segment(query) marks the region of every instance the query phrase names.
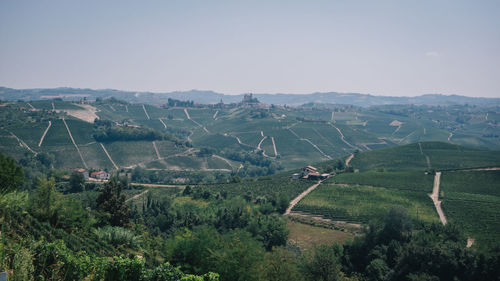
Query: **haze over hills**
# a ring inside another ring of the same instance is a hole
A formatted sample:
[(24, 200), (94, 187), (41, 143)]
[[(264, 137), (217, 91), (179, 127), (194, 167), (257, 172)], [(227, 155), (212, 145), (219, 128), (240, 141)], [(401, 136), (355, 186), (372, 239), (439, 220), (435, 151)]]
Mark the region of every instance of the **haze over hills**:
[[(147, 92), (137, 92), (108, 89), (100, 89), (96, 90), (92, 89), (70, 88), (65, 87), (41, 89), (15, 89), (4, 87), (0, 87), (0, 99), (7, 100), (37, 100), (44, 99), (61, 98), (65, 100), (79, 100), (85, 97), (92, 100), (98, 98), (108, 98), (113, 97), (130, 102), (134, 102), (152, 104), (166, 104), (169, 98), (181, 100), (191, 100), (197, 103), (213, 104), (222, 101), (225, 103), (232, 103), (241, 101), (244, 94), (229, 95), (210, 91), (201, 90), (179, 91), (161, 93)], [(284, 93), (270, 94), (266, 93), (253, 95), (262, 102), (269, 104), (297, 106), (308, 103), (318, 103), (347, 104), (365, 107), (376, 105), (403, 104), (426, 105), (451, 105), (458, 104), (485, 105), (496, 106), (500, 105), (500, 98), (469, 97), (457, 95), (429, 94), (413, 97), (379, 96), (367, 94), (328, 92), (322, 93), (317, 92), (309, 94), (292, 94)]]

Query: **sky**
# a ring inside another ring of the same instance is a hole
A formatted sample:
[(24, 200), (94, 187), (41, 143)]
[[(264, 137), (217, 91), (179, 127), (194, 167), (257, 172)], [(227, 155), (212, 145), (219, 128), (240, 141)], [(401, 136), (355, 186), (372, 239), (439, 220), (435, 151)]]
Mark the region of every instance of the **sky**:
[(163, 92), (199, 89), (231, 94), (244, 93), (283, 93), (348, 92), (390, 96), (412, 96), (434, 93), (490, 97), (500, 97), (500, 1), (425, 0), (369, 1), (346, 0), (340, 1), (255, 0), (251, 1), (184, 0), (174, 1), (81, 0), (41, 1), (0, 0), (0, 86), (16, 88), (40, 88), (65, 87)]

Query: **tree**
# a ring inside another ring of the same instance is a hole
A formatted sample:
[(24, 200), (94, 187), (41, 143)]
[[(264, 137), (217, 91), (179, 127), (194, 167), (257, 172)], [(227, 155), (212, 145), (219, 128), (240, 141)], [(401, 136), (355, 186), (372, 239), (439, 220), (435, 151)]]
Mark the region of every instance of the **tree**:
[(73, 172), (70, 177), (69, 183), (71, 192), (79, 192), (84, 190), (85, 184), (85, 178), (83, 174), (78, 172)]
[(6, 157), (0, 152), (0, 194), (4, 194), (12, 191), (19, 187), (24, 181), (24, 174), (22, 166), (18, 166), (15, 160), (11, 156)]
[(122, 183), (113, 178), (104, 185), (104, 187), (99, 195), (96, 200), (97, 205), (97, 209), (101, 211), (107, 221), (113, 226), (125, 226), (128, 222), (128, 207), (125, 203), (125, 195), (121, 194), (122, 187)]
[(264, 260), (265, 264), (262, 273), (262, 280), (285, 281), (295, 281), (304, 280), (304, 277), (299, 270), (298, 257), (292, 252), (282, 247), (276, 247), (270, 252), (266, 253)]
[(331, 246), (320, 246), (313, 249), (313, 253), (311, 257), (305, 261), (304, 267), (304, 271), (305, 275), (309, 277), (309, 280), (326, 281), (331, 281), (344, 280), (344, 274), (340, 271), (341, 267), (341, 262), (340, 260), (343, 255), (343, 246), (335, 244)]

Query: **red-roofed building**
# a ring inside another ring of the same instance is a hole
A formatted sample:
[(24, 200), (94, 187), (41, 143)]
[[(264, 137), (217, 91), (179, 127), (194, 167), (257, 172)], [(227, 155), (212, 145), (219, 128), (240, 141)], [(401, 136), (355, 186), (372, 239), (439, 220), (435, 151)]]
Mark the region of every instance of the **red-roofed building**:
[(108, 180), (110, 178), (110, 174), (106, 172), (101, 170), (101, 171), (96, 172), (92, 172), (90, 176), (93, 178), (104, 180)]

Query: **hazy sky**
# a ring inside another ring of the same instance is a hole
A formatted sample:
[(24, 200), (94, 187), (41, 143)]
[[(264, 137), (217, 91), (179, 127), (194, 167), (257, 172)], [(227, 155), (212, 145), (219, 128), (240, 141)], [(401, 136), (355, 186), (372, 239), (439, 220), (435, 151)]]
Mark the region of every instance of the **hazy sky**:
[(87, 88), (112, 88), (125, 90), (162, 92), (195, 89), (212, 90), (228, 94), (245, 92), (264, 93), (309, 93), (319, 91), (355, 92), (382, 95), (401, 95), (410, 96), (431, 93), (457, 94), (471, 96), (500, 97), (500, 1), (444, 1), (436, 0), (358, 1), (354, 0), (334, 1), (208, 1), (118, 1), (86, 0), (42, 1), (0, 0), (0, 85), (17, 88), (33, 88), (65, 86)]

